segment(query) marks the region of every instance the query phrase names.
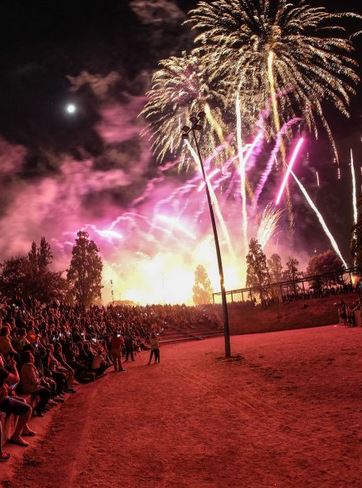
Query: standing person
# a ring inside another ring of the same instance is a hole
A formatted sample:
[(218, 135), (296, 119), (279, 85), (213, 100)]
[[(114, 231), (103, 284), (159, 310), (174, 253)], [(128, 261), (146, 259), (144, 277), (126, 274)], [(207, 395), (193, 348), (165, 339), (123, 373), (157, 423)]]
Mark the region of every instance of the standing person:
[(134, 353), (133, 355), (134, 347), (133, 338), (129, 332), (126, 332), (125, 337), (124, 335), (125, 354), (125, 361), (128, 362), (129, 355), (131, 355), (131, 360), (134, 361)]
[(121, 334), (115, 332), (111, 340), (111, 355), (115, 371), (125, 371), (125, 370), (122, 366), (121, 355), (122, 357), (122, 350), (124, 343), (124, 342), (123, 338)]
[(154, 357), (154, 363), (160, 363), (160, 356), (159, 341), (158, 334), (153, 333), (151, 335), (149, 343), (150, 343), (151, 349), (148, 365), (150, 365), (152, 360), (152, 357)]

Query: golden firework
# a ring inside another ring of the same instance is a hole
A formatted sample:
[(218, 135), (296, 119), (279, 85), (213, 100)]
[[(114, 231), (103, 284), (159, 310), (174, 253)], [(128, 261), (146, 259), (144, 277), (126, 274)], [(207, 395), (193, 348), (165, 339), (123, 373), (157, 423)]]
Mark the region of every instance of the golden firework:
[(244, 125), (249, 129), (253, 127), (261, 110), (270, 105), (273, 112), (272, 134), (278, 133), (280, 122), (302, 114), (310, 130), (318, 137), (318, 126), (322, 125), (333, 140), (330, 128), (324, 112), (324, 102), (331, 102), (343, 115), (348, 116), (350, 100), (359, 81), (358, 66), (352, 55), (354, 48), (351, 39), (346, 36), (342, 21), (344, 17), (362, 18), (359, 14), (350, 13), (337, 14), (328, 12), (324, 7), (312, 7), (304, 1), (274, 0), (216, 0), (212, 2), (200, 1), (197, 7), (190, 12), (190, 18), (185, 22), (198, 32), (195, 53), (202, 61), (200, 65), (205, 68), (204, 77), (214, 84), (221, 80), (226, 85), (230, 106), (236, 90), (240, 94)]
[(189, 124), (191, 116), (203, 111), (206, 115), (205, 123), (209, 125), (208, 130), (204, 132), (204, 138), (202, 142), (206, 150), (206, 154), (210, 154), (223, 141), (224, 125), (221, 115), (221, 109), (224, 105), (223, 91), (213, 89), (210, 84), (205, 82), (200, 61), (193, 53), (188, 54), (184, 52), (181, 57), (173, 57), (160, 61), (159, 68), (153, 75), (151, 88), (147, 94), (147, 102), (141, 113), (146, 119), (149, 125), (149, 132), (153, 150), (159, 160), (163, 160), (166, 156), (181, 154), (181, 160), (186, 157), (185, 147), (182, 143), (182, 127)]

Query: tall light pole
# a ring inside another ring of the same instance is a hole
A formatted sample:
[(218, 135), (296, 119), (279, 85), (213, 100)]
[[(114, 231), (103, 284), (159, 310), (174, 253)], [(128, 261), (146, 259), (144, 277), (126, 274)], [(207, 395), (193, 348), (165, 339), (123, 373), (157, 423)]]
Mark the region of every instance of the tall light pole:
[(225, 358), (231, 358), (230, 340), (229, 323), (227, 303), (224, 281), (224, 274), (219, 241), (215, 217), (210, 193), (209, 184), (206, 175), (202, 157), (198, 140), (197, 141), (196, 133), (202, 131), (202, 122), (205, 116), (204, 112), (197, 113), (197, 116), (190, 117), (191, 127), (186, 126), (182, 128), (183, 138), (188, 138), (188, 136), (191, 132), (194, 141), (205, 186), (211, 222), (212, 226), (217, 258), (221, 292), (223, 312), (224, 322)]

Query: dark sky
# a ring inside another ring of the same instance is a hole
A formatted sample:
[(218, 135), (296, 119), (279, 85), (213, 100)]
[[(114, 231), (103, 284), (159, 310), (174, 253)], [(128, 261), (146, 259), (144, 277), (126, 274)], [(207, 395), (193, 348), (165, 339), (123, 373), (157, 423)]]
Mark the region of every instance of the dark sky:
[[(149, 72), (156, 67), (158, 60), (188, 47), (191, 41), (183, 28), (171, 19), (163, 19), (161, 23), (144, 24), (130, 8), (128, 0), (71, 0), (37, 2), (26, 0), (2, 0), (0, 10), (0, 134), (10, 142), (23, 145), (28, 149), (28, 156), (23, 169), (23, 178), (29, 178), (56, 170), (56, 164), (49, 159), (49, 152), (55, 155), (68, 152), (76, 155), (80, 145), (87, 154), (98, 155), (102, 153), (102, 142), (93, 127), (99, 119), (99, 101), (88, 87), (84, 86), (76, 95), (76, 100), (82, 108), (78, 116), (72, 120), (61, 111), (69, 96), (70, 83), (65, 75), (75, 76), (84, 70), (106, 76), (112, 70), (120, 74), (120, 81), (114, 88), (114, 97), (120, 96), (123, 90), (139, 94), (146, 88), (138, 75), (144, 70)], [(359, 167), (362, 163), (361, 139), (362, 99), (360, 86), (358, 95), (353, 102), (351, 122), (342, 120), (339, 115), (332, 113), (332, 125), (336, 133), (341, 152), (342, 172), (342, 182), (336, 181), (336, 169), (330, 162), (331, 158), (325, 145), (310, 147), (312, 163), (319, 170), (323, 184), (321, 189), (316, 189), (313, 196), (327, 213), (342, 241), (346, 253), (351, 218), (347, 159), (348, 149), (351, 145), (355, 148)], [(302, 243), (309, 248), (326, 248), (326, 243), (311, 223), (307, 229), (307, 236), (300, 238)], [(361, 0), (330, 1), (323, 2), (332, 10), (351, 10), (362, 13)], [(192, 0), (176, 0), (177, 6), (185, 12), (197, 3)], [(359, 40), (358, 59), (362, 59), (361, 53), (362, 35)], [(302, 213), (299, 217), (312, 222), (313, 218)], [(341, 200), (337, 199), (336, 194), (347, 195)], [(314, 4), (324, 4), (320, 2), (310, 1)]]
[[(67, 96), (69, 83), (64, 75), (76, 75), (85, 70), (95, 73), (106, 74), (113, 70), (123, 73), (123, 78), (132, 79), (141, 69), (153, 69), (159, 59), (178, 49), (182, 49), (187, 43), (178, 24), (165, 22), (159, 31), (155, 33), (155, 26), (144, 26), (129, 7), (129, 0), (87, 1), (72, 1), (68, 0), (43, 2), (36, 8), (36, 3), (25, 0), (6, 0), (1, 3), (0, 18), (0, 41), (2, 47), (0, 57), (0, 132), (9, 138), (27, 145), (52, 145), (57, 150), (70, 148), (78, 143), (78, 138), (89, 140), (90, 151), (97, 151), (97, 142), (90, 133), (97, 116), (97, 104), (84, 88), (82, 95), (86, 100), (84, 116), (77, 119), (77, 127), (69, 124), (69, 120), (59, 116), (58, 108)], [(360, 0), (344, 0), (343, 9), (362, 12)], [(177, 0), (178, 7), (186, 11), (197, 3), (192, 0)], [(329, 8), (342, 9), (341, 1), (327, 1)], [(359, 106), (360, 98), (353, 103)]]

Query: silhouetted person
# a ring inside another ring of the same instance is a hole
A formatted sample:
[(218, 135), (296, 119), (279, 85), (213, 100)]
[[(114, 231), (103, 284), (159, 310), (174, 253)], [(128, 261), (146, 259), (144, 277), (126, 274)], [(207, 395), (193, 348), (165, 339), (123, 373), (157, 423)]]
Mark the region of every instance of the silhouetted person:
[(152, 334), (150, 338), (150, 345), (151, 349), (150, 356), (148, 364), (151, 364), (152, 359), (154, 356), (154, 363), (160, 363), (160, 356), (159, 341), (158, 334)]
[(124, 337), (125, 353), (125, 361), (127, 362), (130, 354), (131, 358), (131, 360), (134, 361), (134, 353), (133, 355), (134, 348), (133, 339), (131, 335), (127, 333), (126, 333)]

